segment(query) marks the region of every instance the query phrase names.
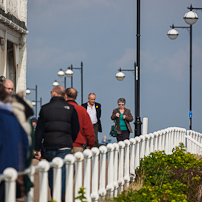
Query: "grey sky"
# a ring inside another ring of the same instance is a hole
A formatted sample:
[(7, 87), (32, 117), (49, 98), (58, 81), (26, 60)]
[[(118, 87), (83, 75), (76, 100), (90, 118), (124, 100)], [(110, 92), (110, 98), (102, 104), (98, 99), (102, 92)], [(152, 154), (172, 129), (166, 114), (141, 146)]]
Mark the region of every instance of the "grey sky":
[[(27, 87), (33, 88), (37, 83), (39, 91), (38, 96), (43, 98), (43, 105), (49, 101), (52, 84), (55, 79), (60, 80), (57, 75), (60, 68), (65, 69), (72, 64), (75, 67), (79, 67), (82, 60), (84, 64), (84, 101), (87, 101), (87, 96), (89, 92), (94, 92), (97, 96), (96, 101), (102, 103), (102, 118), (103, 132), (100, 136), (100, 141), (104, 135), (108, 135), (112, 122), (110, 118), (112, 111), (117, 105), (117, 99), (123, 96), (126, 100), (126, 107), (129, 108), (134, 116), (134, 74), (131, 72), (125, 72), (126, 78), (121, 82), (116, 80), (115, 75), (120, 67), (128, 69), (132, 69), (136, 58), (136, 1), (132, 0), (61, 0), (57, 1), (53, 0), (28, 0), (28, 28), (29, 32), (27, 40), (28, 61), (27, 76)], [(198, 0), (171, 0), (167, 1), (157, 0), (146, 0), (141, 2), (141, 75), (141, 118), (148, 117), (149, 121), (149, 132), (153, 132), (171, 126), (182, 127), (188, 129), (189, 123), (189, 31), (185, 29), (178, 29), (179, 35), (176, 40), (171, 40), (167, 37), (167, 33), (173, 23), (177, 26), (188, 26), (183, 19), (184, 14), (189, 11), (187, 8), (191, 4), (195, 7), (202, 7), (202, 2)], [(193, 130), (202, 132), (202, 97), (201, 93), (202, 81), (202, 11), (196, 11), (198, 15), (199, 19), (193, 27), (193, 102), (192, 106), (193, 110)], [(78, 102), (80, 105), (80, 70), (74, 70), (74, 87), (79, 91)], [(34, 93), (26, 97), (31, 100), (34, 99)], [(67, 87), (70, 87), (70, 79), (67, 78)]]

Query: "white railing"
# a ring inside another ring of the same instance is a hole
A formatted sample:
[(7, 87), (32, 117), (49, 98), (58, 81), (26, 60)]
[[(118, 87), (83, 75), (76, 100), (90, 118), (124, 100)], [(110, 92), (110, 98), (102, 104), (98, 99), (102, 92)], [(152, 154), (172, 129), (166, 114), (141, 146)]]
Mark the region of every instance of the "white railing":
[[(8, 168), (4, 170), (3, 175), (0, 175), (0, 180), (5, 180), (6, 186), (5, 202), (15, 202), (15, 181), (18, 175), (28, 174), (32, 182), (34, 183), (34, 174), (39, 170), (39, 202), (48, 201), (48, 170), (53, 166), (54, 174), (53, 199), (59, 202), (61, 201), (61, 167), (66, 163), (66, 184), (65, 201), (71, 202), (75, 201), (73, 193), (77, 196), (78, 195), (78, 191), (83, 185), (85, 189), (87, 201), (102, 201), (107, 196), (111, 198), (122, 192), (124, 188), (128, 186), (130, 182), (135, 180), (135, 169), (139, 166), (141, 158), (156, 150), (165, 150), (165, 154), (171, 154), (174, 147), (179, 145), (180, 141), (185, 144), (185, 138), (189, 139), (186, 150), (197, 153), (199, 146), (201, 149), (201, 144), (197, 143), (196, 141), (202, 142), (202, 135), (189, 130), (186, 137), (186, 129), (173, 127), (167, 129), (148, 134), (122, 141), (98, 148), (86, 149), (83, 153), (77, 152), (74, 156), (71, 154), (66, 155), (64, 160), (58, 157), (54, 158), (50, 163), (45, 160), (40, 161), (38, 165), (29, 168), (22, 173), (18, 173), (12, 168)], [(34, 191), (32, 187), (26, 198), (26, 202), (34, 202)]]
[(187, 136), (184, 137), (187, 139), (187, 151), (191, 153), (201, 155), (202, 153), (202, 134), (194, 131), (188, 130), (187, 132)]

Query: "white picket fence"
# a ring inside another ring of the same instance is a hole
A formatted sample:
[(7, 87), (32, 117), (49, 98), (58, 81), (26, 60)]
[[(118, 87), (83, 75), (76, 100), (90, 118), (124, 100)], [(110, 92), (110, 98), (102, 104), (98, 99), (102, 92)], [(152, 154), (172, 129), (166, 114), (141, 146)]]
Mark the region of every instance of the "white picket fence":
[[(151, 152), (159, 150), (164, 150), (166, 154), (171, 154), (174, 147), (179, 145), (180, 142), (187, 144), (187, 151), (197, 154), (202, 146), (201, 144), (202, 140), (202, 134), (191, 131), (187, 131), (182, 128), (172, 127), (163, 130), (133, 138), (117, 143), (109, 144), (106, 146), (102, 146), (99, 148), (86, 149), (83, 153), (77, 152), (74, 156), (70, 154), (67, 155), (64, 160), (58, 157), (54, 158), (50, 163), (45, 160), (40, 161), (38, 165), (32, 166), (21, 173), (17, 173), (13, 168), (8, 168), (4, 170), (3, 175), (0, 175), (0, 180), (5, 180), (6, 188), (6, 194), (5, 202), (15, 202), (15, 188), (16, 184), (15, 181), (18, 175), (28, 174), (34, 183), (34, 176), (35, 172), (39, 171), (40, 182), (39, 185), (39, 202), (43, 202), (48, 201), (48, 170), (53, 166), (54, 172), (54, 176), (53, 199), (59, 202), (61, 201), (61, 167), (66, 163), (66, 184), (65, 201), (68, 202), (79, 201), (74, 199), (73, 194), (75, 190), (76, 197), (78, 194), (78, 190), (83, 186), (85, 189), (87, 201), (102, 201), (106, 196), (113, 197), (122, 192), (125, 187), (129, 186), (129, 183), (135, 181), (135, 170), (139, 165), (140, 159), (147, 155)], [(26, 202), (34, 202), (34, 190), (32, 188), (26, 197)]]

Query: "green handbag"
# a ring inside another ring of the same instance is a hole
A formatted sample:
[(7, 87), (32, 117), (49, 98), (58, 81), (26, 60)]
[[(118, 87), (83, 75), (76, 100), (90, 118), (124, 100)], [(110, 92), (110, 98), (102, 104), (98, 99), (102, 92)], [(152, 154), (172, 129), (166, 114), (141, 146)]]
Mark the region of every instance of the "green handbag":
[[(118, 123), (117, 125), (118, 119), (116, 119), (116, 125), (114, 121), (114, 123), (111, 127), (110, 134), (111, 137), (117, 137), (117, 127)], [(118, 108), (117, 111), (118, 113)]]

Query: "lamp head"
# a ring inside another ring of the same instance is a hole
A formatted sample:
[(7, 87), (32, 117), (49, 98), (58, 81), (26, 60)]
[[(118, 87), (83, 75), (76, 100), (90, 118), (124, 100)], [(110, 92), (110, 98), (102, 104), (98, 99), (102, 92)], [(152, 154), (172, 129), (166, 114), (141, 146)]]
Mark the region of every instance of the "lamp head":
[(28, 89), (27, 87), (26, 93), (28, 96), (31, 92), (29, 88)]
[(198, 19), (198, 15), (194, 12), (192, 11), (187, 12), (184, 16), (184, 19), (187, 24), (192, 25), (196, 23)]
[(72, 77), (73, 75), (73, 71), (72, 70), (68, 68), (65, 73), (67, 77)]
[(58, 76), (62, 78), (64, 75), (64, 73), (61, 68), (59, 72), (58, 71)]
[(56, 79), (53, 83), (53, 87), (60, 85), (59, 84)]
[(125, 78), (125, 74), (123, 72), (119, 71), (116, 75), (116, 79), (120, 81), (121, 81)]
[(34, 101), (32, 101), (32, 105), (35, 106), (36, 106), (36, 102)]
[(169, 30), (167, 35), (168, 35), (169, 38), (173, 40), (177, 38), (179, 34), (178, 35), (178, 31), (173, 28), (174, 29)]

